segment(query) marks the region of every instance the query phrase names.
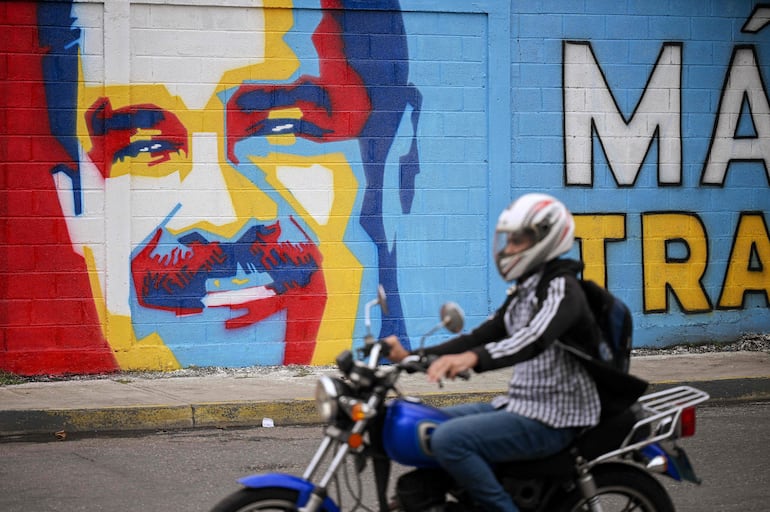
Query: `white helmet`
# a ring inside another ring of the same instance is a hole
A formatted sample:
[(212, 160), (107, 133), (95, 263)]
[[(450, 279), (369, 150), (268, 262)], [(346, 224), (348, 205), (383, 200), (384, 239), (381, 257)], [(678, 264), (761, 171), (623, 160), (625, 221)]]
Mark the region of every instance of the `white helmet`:
[[(538, 266), (563, 254), (570, 250), (574, 242), (574, 221), (570, 212), (560, 201), (549, 195), (537, 193), (530, 193), (519, 197), (500, 214), (497, 224), (494, 240), (493, 252), (499, 272), (506, 281), (515, 280)], [(508, 244), (520, 245), (522, 249), (517, 252), (505, 251)]]

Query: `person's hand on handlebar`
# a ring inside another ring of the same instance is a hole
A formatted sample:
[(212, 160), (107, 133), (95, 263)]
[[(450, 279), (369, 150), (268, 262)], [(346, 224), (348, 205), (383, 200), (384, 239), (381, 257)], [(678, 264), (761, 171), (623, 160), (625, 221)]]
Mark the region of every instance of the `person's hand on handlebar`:
[(393, 335), (387, 337), (383, 341), (390, 347), (390, 351), (386, 357), (391, 361), (395, 363), (398, 363), (411, 354), (402, 346), (397, 336)]
[(475, 352), (469, 351), (457, 354), (445, 355), (440, 357), (435, 361), (431, 365), (428, 369), (427, 374), (429, 381), (434, 382), (439, 382), (444, 378), (448, 378), (453, 379), (463, 372), (467, 374), (467, 370), (472, 369), (478, 362), (478, 356)]

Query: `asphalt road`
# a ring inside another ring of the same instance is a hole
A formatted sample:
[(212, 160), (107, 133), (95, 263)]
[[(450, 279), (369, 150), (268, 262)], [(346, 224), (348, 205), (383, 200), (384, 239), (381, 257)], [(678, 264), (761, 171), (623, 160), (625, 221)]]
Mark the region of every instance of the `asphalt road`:
[[(320, 439), (320, 427), (276, 427), (247, 429), (162, 432), (137, 436), (109, 437), (70, 437), (63, 441), (35, 442), (11, 442), (0, 444), (0, 510), (7, 511), (172, 511), (207, 510), (222, 497), (238, 488), (237, 478), (251, 473), (272, 472), (301, 473)], [(767, 510), (770, 496), (770, 402), (700, 407), (698, 414), (698, 432), (696, 437), (682, 442), (703, 482), (701, 486), (663, 481), (670, 491), (679, 512), (720, 511), (758, 512)]]

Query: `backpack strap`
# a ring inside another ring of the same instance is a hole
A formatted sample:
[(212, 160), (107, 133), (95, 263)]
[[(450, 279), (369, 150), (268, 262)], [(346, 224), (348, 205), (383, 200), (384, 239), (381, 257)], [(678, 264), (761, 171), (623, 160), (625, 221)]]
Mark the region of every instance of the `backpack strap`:
[[(573, 351), (577, 351), (583, 354), (585, 358), (599, 359), (599, 347), (601, 339), (601, 330), (598, 323), (598, 320), (594, 317), (595, 328), (594, 339), (587, 339), (583, 336), (578, 336), (567, 331), (561, 338), (562, 345), (566, 345), (572, 347)], [(549, 284), (554, 278), (562, 276), (574, 278), (581, 285), (583, 280), (573, 271), (568, 268), (560, 267), (554, 269), (548, 269), (546, 268), (536, 288), (536, 295), (538, 302), (538, 309), (540, 308), (547, 294)], [(592, 313), (589, 302), (588, 309)]]

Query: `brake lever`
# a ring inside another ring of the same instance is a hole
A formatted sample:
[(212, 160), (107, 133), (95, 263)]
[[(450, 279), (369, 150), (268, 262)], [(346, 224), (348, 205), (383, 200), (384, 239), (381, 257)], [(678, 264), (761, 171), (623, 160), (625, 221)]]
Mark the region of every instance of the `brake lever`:
[[(465, 371), (460, 372), (453, 377), (452, 379), (453, 381), (456, 377), (462, 380), (467, 381), (470, 379), (470, 372), (467, 370), (463, 370)], [(437, 382), (439, 386), (439, 388), (443, 388), (444, 387), (443, 382), (444, 379), (439, 379)]]
[[(470, 370), (464, 370), (456, 374), (452, 379), (457, 378), (467, 381), (471, 378), (471, 374)], [(439, 358), (439, 356), (433, 355), (427, 355), (426, 358), (426, 370), (432, 363), (432, 362)], [(440, 380), (438, 385), (443, 388), (443, 385)]]
[(406, 357), (399, 363), (399, 366), (404, 369), (407, 373), (411, 374), (421, 372), (425, 372), (428, 366), (420, 355), (413, 354)]

